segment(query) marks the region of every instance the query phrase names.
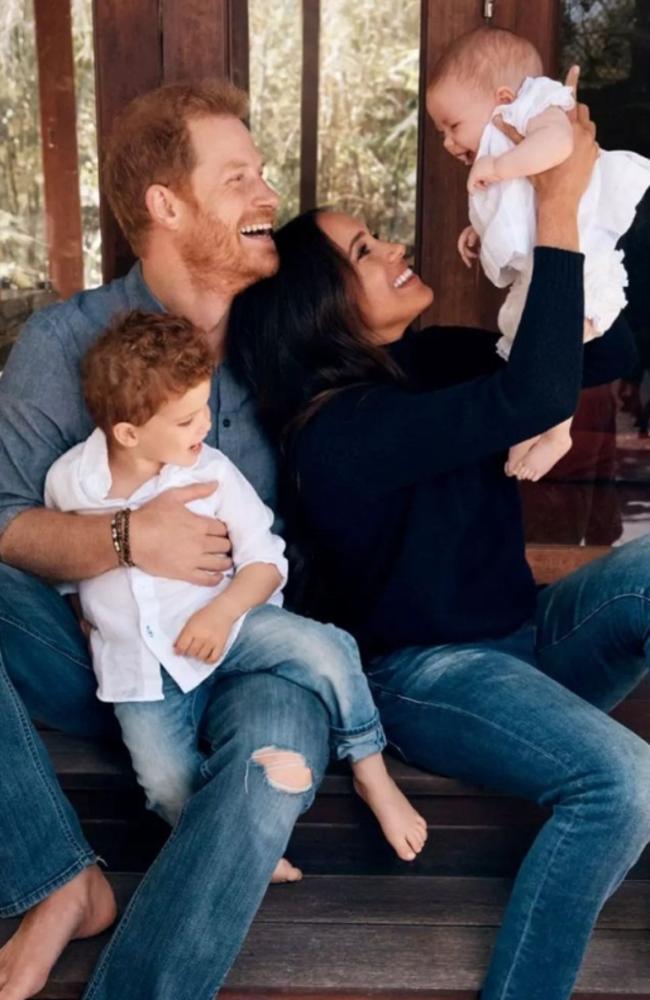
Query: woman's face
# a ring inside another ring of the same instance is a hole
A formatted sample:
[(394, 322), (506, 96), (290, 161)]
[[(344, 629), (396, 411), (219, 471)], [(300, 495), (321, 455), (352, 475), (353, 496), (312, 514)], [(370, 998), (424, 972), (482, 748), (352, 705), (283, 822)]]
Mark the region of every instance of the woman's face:
[(387, 344), (400, 339), (408, 326), (433, 301), (433, 291), (405, 264), (405, 249), (403, 245), (384, 241), (372, 235), (362, 221), (344, 213), (322, 212), (316, 217), (319, 227), (349, 260), (358, 278), (357, 304), (374, 343)]

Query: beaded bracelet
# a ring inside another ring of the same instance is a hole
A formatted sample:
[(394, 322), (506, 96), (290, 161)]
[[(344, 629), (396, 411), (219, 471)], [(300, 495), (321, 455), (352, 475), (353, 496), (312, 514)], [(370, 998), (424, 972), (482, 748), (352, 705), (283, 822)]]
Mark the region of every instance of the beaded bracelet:
[(131, 567), (135, 565), (131, 557), (130, 542), (130, 519), (131, 509), (127, 507), (116, 512), (111, 522), (111, 535), (113, 546), (117, 554), (120, 565)]

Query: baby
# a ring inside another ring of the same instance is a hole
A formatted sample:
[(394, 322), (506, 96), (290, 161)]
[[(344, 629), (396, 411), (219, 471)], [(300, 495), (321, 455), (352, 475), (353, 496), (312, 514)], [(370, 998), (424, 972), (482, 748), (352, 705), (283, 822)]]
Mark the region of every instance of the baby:
[[(532, 270), (532, 254), (535, 243), (535, 194), (528, 178), (568, 159), (573, 149), (573, 130), (566, 113), (575, 106), (573, 90), (544, 76), (541, 58), (532, 43), (506, 30), (482, 27), (457, 39), (444, 53), (435, 68), (427, 92), (427, 109), (440, 133), (446, 150), (470, 168), (468, 181), (470, 225), (459, 235), (458, 248), (465, 265), (470, 266), (480, 250), (480, 260), (487, 277), (498, 287), (510, 287), (499, 315), (499, 353), (507, 359), (524, 307)], [(581, 202), (579, 217), (581, 248), (585, 255), (585, 340), (604, 334), (625, 306), (628, 277), (617, 242), (631, 226), (650, 181), (650, 161), (633, 152), (601, 152), (589, 186)], [(569, 420), (538, 437), (512, 447), (505, 471), (521, 479), (537, 480), (545, 474), (571, 446)], [(493, 123), (497, 115), (524, 138), (516, 145)], [(636, 267), (632, 271), (642, 275), (644, 269)], [(647, 211), (648, 198), (640, 210)]]
[[(86, 404), (98, 429), (55, 461), (45, 480), (46, 506), (88, 515), (113, 512), (111, 531), (116, 554), (115, 569), (77, 585), (83, 618), (90, 624), (90, 644), (100, 700), (112, 702), (148, 805), (174, 825), (187, 799), (201, 785), (204, 760), (198, 744), (198, 729), (216, 674), (270, 671), (314, 692), (329, 710), (332, 748), (337, 759), (350, 758), (356, 789), (374, 812), (385, 835), (401, 859), (413, 860), (426, 841), (426, 824), (389, 777), (381, 752), (386, 742), (353, 638), (335, 628), (284, 611), (281, 592), (288, 573), (283, 540), (271, 532), (272, 514), (248, 482), (223, 453), (203, 443), (211, 427), (209, 402), (215, 362), (201, 332), (184, 319), (133, 311), (101, 335), (85, 357), (82, 375)], [(130, 524), (139, 507), (168, 489), (198, 483), (217, 484), (208, 497), (187, 504), (193, 512), (225, 521), (232, 545), (233, 570), (212, 588), (146, 574), (132, 560)], [(269, 750), (256, 761), (280, 782), (287, 755)], [(301, 873), (282, 859), (273, 879), (294, 881)]]

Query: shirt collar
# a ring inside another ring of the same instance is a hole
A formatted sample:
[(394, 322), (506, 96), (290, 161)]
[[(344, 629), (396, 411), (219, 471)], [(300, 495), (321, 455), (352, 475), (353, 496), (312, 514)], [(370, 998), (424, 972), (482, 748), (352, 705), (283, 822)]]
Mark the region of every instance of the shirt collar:
[(96, 428), (84, 444), (79, 469), (79, 479), (84, 492), (94, 501), (104, 501), (112, 485), (112, 480), (108, 460), (107, 442), (105, 434), (100, 428)]
[(124, 286), (127, 300), (130, 309), (138, 309), (148, 312), (162, 313), (166, 312), (164, 305), (155, 297), (143, 277), (141, 261), (137, 260), (124, 279)]

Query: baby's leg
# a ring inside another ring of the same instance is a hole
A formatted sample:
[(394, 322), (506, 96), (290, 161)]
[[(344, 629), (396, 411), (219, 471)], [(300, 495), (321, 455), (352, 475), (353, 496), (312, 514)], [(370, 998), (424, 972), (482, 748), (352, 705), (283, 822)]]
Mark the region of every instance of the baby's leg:
[(349, 758), (352, 762), (356, 788), (378, 818), (384, 834), (401, 858), (411, 861), (422, 848), (426, 837), (426, 824), (408, 802), (388, 774), (381, 753), (386, 741), (362, 666), (356, 642), (345, 632), (331, 625), (324, 625), (269, 605), (253, 610), (247, 617), (236, 641), (224, 662), (228, 669), (239, 671), (269, 670), (316, 693), (329, 710), (333, 749), (337, 759)]
[[(510, 450), (508, 462), (506, 466), (506, 472), (520, 480), (539, 481), (570, 449), (572, 444), (571, 433), (572, 420), (569, 419), (550, 429), (540, 436), (516, 446)], [(518, 456), (513, 462), (513, 453), (516, 449)]]

